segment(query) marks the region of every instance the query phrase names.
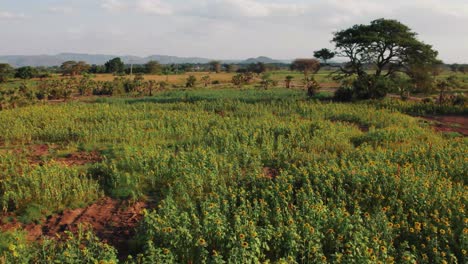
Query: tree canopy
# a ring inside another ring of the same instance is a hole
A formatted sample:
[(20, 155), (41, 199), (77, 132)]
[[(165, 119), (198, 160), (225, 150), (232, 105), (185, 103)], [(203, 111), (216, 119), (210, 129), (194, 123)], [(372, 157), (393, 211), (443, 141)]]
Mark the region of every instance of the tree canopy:
[(217, 73), (221, 72), (221, 62), (219, 61), (213, 61), (209, 62), (210, 67), (210, 71)]
[(17, 69), (16, 70), (15, 76), (16, 78), (25, 79), (30, 79), (35, 77), (38, 75), (38, 71), (34, 67), (28, 66), (24, 66), (26, 67), (21, 67)]
[(60, 68), (63, 75), (69, 75), (73, 76), (78, 75), (90, 69), (90, 67), (86, 62), (82, 61), (77, 62), (75, 61), (67, 61), (63, 63), (62, 64)]
[(423, 69), (424, 74), (430, 74), (433, 66), (439, 63), (437, 59), (438, 52), (432, 49), (432, 46), (424, 43), (416, 38), (417, 34), (405, 25), (396, 20), (378, 19), (373, 21), (368, 25), (355, 25), (350, 28), (336, 32), (332, 41), (334, 42), (338, 56), (347, 58), (349, 61), (339, 69), (340, 77), (345, 77), (353, 75), (357, 75), (359, 84), (358, 86), (367, 90), (365, 97), (373, 98), (380, 97), (386, 94), (387, 87), (378, 86), (388, 82), (382, 79), (389, 77), (398, 72), (404, 73), (411, 77), (411, 72)]
[(303, 58), (301, 59), (297, 59), (292, 62), (291, 67), (292, 70), (299, 71), (305, 74), (306, 75), (313, 73), (317, 73), (319, 71), (320, 67), (320, 62), (316, 59), (311, 59)]
[(163, 69), (162, 65), (157, 61), (152, 60), (152, 61), (147, 62), (145, 65), (145, 72), (149, 74), (158, 74), (162, 73), (162, 69)]
[(124, 64), (120, 58), (119, 57), (115, 57), (117, 58), (114, 58), (105, 63), (105, 68), (107, 73), (123, 73), (124, 71)]
[(327, 61), (335, 57), (335, 53), (328, 49), (324, 48), (320, 50), (314, 52), (314, 57), (321, 60), (326, 64), (327, 64)]

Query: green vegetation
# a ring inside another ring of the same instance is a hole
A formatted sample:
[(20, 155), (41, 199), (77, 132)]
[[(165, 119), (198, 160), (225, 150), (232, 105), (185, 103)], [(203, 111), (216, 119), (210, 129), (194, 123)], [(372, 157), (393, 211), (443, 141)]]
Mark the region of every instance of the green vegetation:
[[(466, 210), (467, 198), (467, 139), (462, 137), (444, 137), (416, 119), (398, 112), (410, 112), (410, 103), (395, 104), (385, 101), (375, 106), (370, 102), (354, 104), (324, 103), (304, 99), (304, 91), (288, 89), (226, 89), (220, 90), (205, 89), (192, 91), (172, 91), (145, 98), (102, 98), (90, 103), (72, 102), (53, 105), (38, 105), (0, 112), (0, 200), (5, 211), (38, 222), (40, 217), (69, 208), (85, 205), (104, 195), (120, 199), (157, 201), (157, 205), (145, 211), (133, 242), (135, 248), (128, 263), (227, 263), (263, 262), (314, 263), (338, 262), (375, 263), (379, 261), (391, 263), (419, 263), (466, 262), (468, 242)], [(67, 235), (66, 239), (29, 243), (21, 239), (21, 234), (2, 233), (1, 258), (9, 263), (61, 261), (70, 263), (75, 259), (116, 261), (116, 251), (84, 231), (77, 235)], [(41, 167), (31, 163), (27, 151), (18, 155), (16, 149), (37, 144), (54, 144), (64, 149), (100, 150), (103, 160), (92, 165), (67, 167), (55, 161), (54, 155), (42, 161)]]
[[(381, 263), (468, 263), (468, 223), (466, 209), (468, 194), (468, 148), (465, 130), (443, 127), (438, 134), (427, 121), (406, 115), (468, 114), (465, 94), (467, 87), (466, 66), (453, 64), (448, 67), (437, 59), (437, 51), (416, 38), (416, 33), (396, 20), (377, 19), (368, 25), (357, 25), (334, 33), (335, 50), (322, 49), (313, 53), (316, 58), (295, 59), (290, 65), (279, 63), (266, 64), (251, 58), (249, 64), (223, 64), (219, 60), (203, 64), (160, 65), (156, 60), (140, 65), (127, 65), (118, 57), (102, 65), (89, 65), (82, 61), (69, 61), (50, 69), (27, 67), (13, 69), (9, 64), (0, 64), (0, 200), (1, 209), (0, 263)], [(95, 216), (112, 207), (103, 228)], [(348, 58), (344, 63), (326, 63), (335, 56)], [(83, 216), (87, 211), (90, 215), (81, 226), (75, 214)], [(49, 236), (30, 241), (36, 230)], [(113, 205), (94, 208), (106, 200)], [(125, 222), (119, 215), (133, 214)]]
[(442, 62), (437, 60), (438, 51), (433, 50), (431, 46), (420, 41), (416, 37), (416, 33), (411, 31), (409, 27), (395, 20), (378, 19), (373, 21), (368, 25), (355, 25), (347, 29), (334, 33), (333, 41), (337, 52), (337, 56), (345, 57), (348, 61), (338, 69), (339, 74), (336, 78), (341, 79), (349, 77), (355, 77), (352, 84), (353, 96), (358, 99), (370, 99), (383, 98), (391, 89), (400, 83), (394, 79), (399, 79), (399, 74), (405, 74), (409, 79), (417, 92), (427, 92), (430, 88), (432, 81), (431, 73), (436, 75)]

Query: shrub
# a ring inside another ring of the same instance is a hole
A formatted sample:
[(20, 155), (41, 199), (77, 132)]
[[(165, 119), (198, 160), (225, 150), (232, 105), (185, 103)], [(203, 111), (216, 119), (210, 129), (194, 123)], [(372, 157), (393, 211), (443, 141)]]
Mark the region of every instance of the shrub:
[(193, 75), (191, 75), (187, 78), (186, 83), (186, 88), (191, 88), (195, 87), (197, 80), (195, 76)]
[(340, 102), (349, 102), (353, 100), (354, 92), (352, 88), (350, 87), (341, 86), (340, 88), (335, 91), (333, 98), (333, 100)]

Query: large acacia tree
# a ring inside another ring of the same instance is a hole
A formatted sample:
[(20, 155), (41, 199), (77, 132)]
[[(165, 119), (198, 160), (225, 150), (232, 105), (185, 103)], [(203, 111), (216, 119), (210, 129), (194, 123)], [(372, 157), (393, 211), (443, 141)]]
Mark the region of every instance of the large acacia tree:
[(430, 74), (432, 65), (438, 64), (437, 56), (438, 52), (433, 50), (432, 46), (424, 43), (416, 38), (417, 34), (408, 27), (396, 20), (379, 19), (373, 21), (368, 25), (355, 25), (350, 28), (336, 32), (333, 39), (338, 56), (347, 58), (349, 61), (342, 66), (339, 71), (339, 77), (347, 77), (353, 75), (358, 75), (354, 87), (360, 98), (375, 98), (385, 96), (391, 85), (391, 77), (398, 73), (402, 73), (412, 78), (415, 71), (421, 72), (422, 69), (425, 74)]

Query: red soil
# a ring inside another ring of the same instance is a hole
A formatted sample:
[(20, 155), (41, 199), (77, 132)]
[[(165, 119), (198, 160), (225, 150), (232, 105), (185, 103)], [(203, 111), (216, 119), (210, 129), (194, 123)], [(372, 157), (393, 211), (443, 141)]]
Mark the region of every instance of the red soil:
[(56, 159), (56, 161), (63, 163), (69, 166), (82, 165), (88, 164), (91, 163), (96, 163), (102, 161), (102, 159), (100, 155), (97, 151), (93, 151), (91, 152), (78, 152), (70, 154), (67, 157), (61, 158)]
[[(100, 162), (102, 158), (99, 153), (100, 152), (95, 151), (87, 152), (80, 151), (78, 152), (72, 153), (64, 157), (54, 158), (54, 160), (65, 165), (70, 166), (79, 166), (91, 163), (95, 163)], [(28, 148), (28, 159), (31, 164), (43, 164), (42, 157), (49, 156), (49, 152), (50, 148), (48, 145), (43, 144), (41, 145), (33, 145)]]
[(421, 117), (424, 119), (435, 123), (434, 126), (435, 130), (441, 132), (457, 132), (464, 135), (464, 136), (468, 136), (468, 117), (466, 116), (427, 116), (425, 117)]
[(121, 256), (127, 256), (129, 251), (128, 243), (135, 233), (135, 229), (142, 217), (141, 211), (145, 208), (147, 208), (147, 204), (143, 202), (138, 202), (131, 204), (126, 201), (122, 201), (116, 200), (106, 197), (87, 207), (71, 210), (67, 210), (59, 214), (50, 216), (39, 224), (31, 224), (25, 225), (15, 221), (0, 226), (0, 230), (10, 230), (20, 228), (27, 232), (27, 238), (31, 241), (37, 241), (41, 240), (43, 236), (47, 237), (56, 238), (56, 234), (61, 234), (65, 231), (77, 232), (79, 225), (90, 228), (103, 241), (115, 247)]
[(264, 167), (263, 170), (263, 176), (266, 178), (270, 179), (274, 179), (279, 175), (279, 171), (277, 169), (268, 167)]

